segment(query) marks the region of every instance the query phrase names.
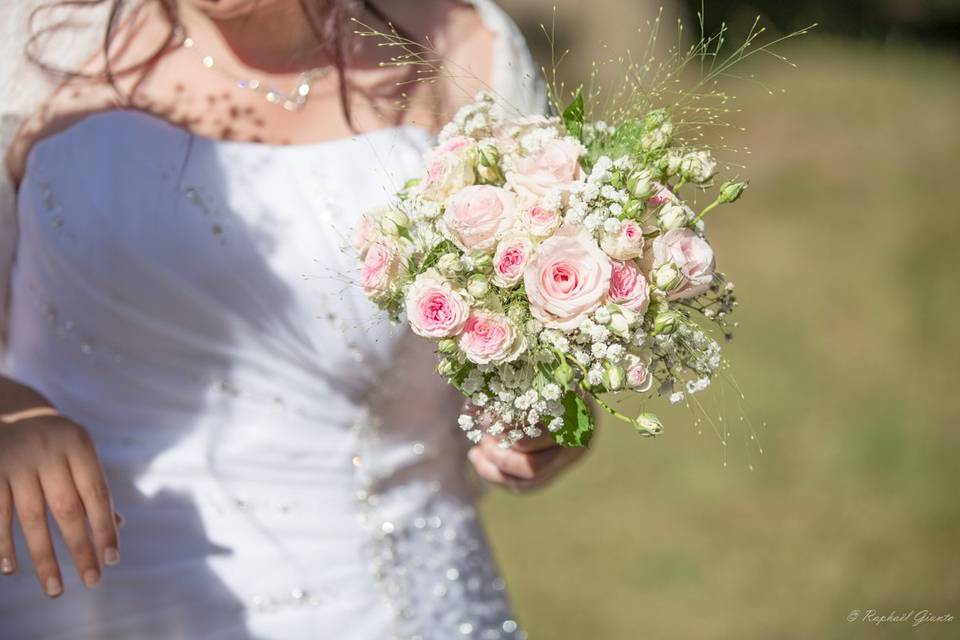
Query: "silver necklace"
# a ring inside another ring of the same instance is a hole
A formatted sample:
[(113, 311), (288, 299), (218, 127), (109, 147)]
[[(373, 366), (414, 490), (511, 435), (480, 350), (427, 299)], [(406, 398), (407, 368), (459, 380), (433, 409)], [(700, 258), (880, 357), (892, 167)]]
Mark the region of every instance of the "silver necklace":
[(178, 25), (176, 29), (177, 36), (181, 41), (183, 48), (195, 52), (199, 57), (201, 64), (205, 67), (217, 73), (234, 84), (239, 89), (250, 90), (263, 95), (267, 101), (292, 112), (302, 109), (306, 103), (314, 83), (330, 73), (331, 67), (319, 67), (310, 69), (300, 73), (292, 90), (286, 92), (272, 85), (267, 85), (255, 78), (245, 78), (235, 74), (219, 66), (211, 55), (198, 49), (193, 38), (188, 35), (182, 26)]

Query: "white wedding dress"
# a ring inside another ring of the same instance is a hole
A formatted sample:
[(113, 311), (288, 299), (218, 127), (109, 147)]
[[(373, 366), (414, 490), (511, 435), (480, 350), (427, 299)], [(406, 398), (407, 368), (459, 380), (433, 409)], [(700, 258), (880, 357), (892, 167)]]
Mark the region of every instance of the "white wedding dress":
[[(0, 354), (4, 373), (39, 389), (70, 417), (92, 431), (120, 511), (128, 521), (121, 534), (121, 564), (107, 569), (101, 586), (89, 591), (77, 580), (67, 551), (58, 545), (67, 593), (54, 602), (41, 595), (23, 539), (17, 534), (20, 570), (14, 577), (0, 577), (0, 639), (361, 639), (520, 638), (474, 507), (475, 491), (464, 472), (465, 439), (455, 423), (461, 399), (437, 376), (431, 345), (389, 324), (350, 282), (355, 260), (344, 242), (360, 212), (382, 202), (420, 167), (421, 155), (434, 139), (416, 125), (384, 129), (319, 144), (276, 146), (200, 138), (153, 116), (133, 111), (111, 111), (90, 116), (33, 147), (16, 201), (5, 175), (0, 195), (0, 296), (6, 339)], [(541, 109), (543, 98), (528, 51), (513, 24), (490, 1), (476, 0), (476, 6), (498, 39), (495, 89), (505, 100), (527, 112)], [(27, 111), (22, 99), (3, 114), (5, 139)]]

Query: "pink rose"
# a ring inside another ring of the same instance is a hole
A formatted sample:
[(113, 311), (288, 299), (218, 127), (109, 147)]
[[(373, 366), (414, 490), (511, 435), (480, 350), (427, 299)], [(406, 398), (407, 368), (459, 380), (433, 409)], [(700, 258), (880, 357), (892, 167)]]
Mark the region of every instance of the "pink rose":
[(578, 159), (583, 153), (583, 146), (573, 138), (566, 137), (548, 142), (535, 152), (520, 159), (512, 171), (507, 173), (507, 184), (522, 196), (532, 199), (539, 199), (556, 190), (567, 190), (572, 182), (578, 179), (582, 174)]
[(497, 187), (485, 185), (477, 185), (464, 188), (456, 193), (449, 200), (442, 218), (445, 226), (455, 244), (467, 252), (484, 252), (492, 250), (499, 239), (514, 223), (517, 215), (514, 195), (507, 190)]
[(436, 151), (438, 154), (455, 153), (469, 147), (475, 143), (471, 138), (464, 136), (454, 136), (449, 138), (437, 147)]
[(643, 315), (646, 310), (649, 302), (649, 287), (646, 278), (639, 268), (636, 262), (631, 260), (623, 262), (613, 262), (608, 296), (608, 300)]
[(653, 182), (654, 193), (648, 201), (648, 205), (652, 207), (656, 207), (669, 202), (674, 203), (678, 202), (678, 198), (676, 196), (671, 190), (668, 185), (664, 185), (657, 182)]
[(358, 254), (362, 257), (373, 242), (376, 236), (376, 225), (373, 218), (374, 212), (362, 214), (353, 231), (352, 244)]
[(653, 374), (649, 369), (649, 363), (637, 356), (629, 353), (626, 358), (625, 368), (626, 374), (626, 383), (629, 388), (638, 392), (644, 392), (649, 391), (653, 384), (654, 380)]
[(669, 300), (695, 297), (706, 291), (712, 282), (715, 268), (715, 257), (712, 249), (705, 239), (689, 228), (681, 228), (669, 231), (655, 239), (653, 245), (653, 269), (672, 262), (680, 273), (680, 283), (667, 294)]
[(441, 201), (462, 188), (474, 184), (476, 179), (475, 170), (476, 159), (475, 144), (472, 139), (461, 136), (456, 136), (446, 141), (440, 146), (432, 150), (425, 158), (425, 173), (418, 188), (421, 195), (430, 199)]
[(610, 260), (599, 248), (588, 232), (575, 227), (564, 227), (541, 244), (524, 271), (524, 282), (532, 315), (547, 327), (567, 330), (577, 328), (585, 315), (597, 308), (609, 289), (612, 269)]
[(600, 246), (610, 257), (619, 260), (628, 260), (642, 256), (644, 245), (644, 238), (642, 229), (636, 221), (628, 219), (621, 222), (619, 230), (614, 233), (604, 231), (601, 237)]
[(516, 284), (523, 278), (523, 272), (532, 251), (532, 244), (529, 239), (521, 236), (508, 236), (499, 243), (493, 259), (493, 283), (498, 286), (507, 288)]
[(505, 315), (475, 309), (470, 315), (460, 337), (459, 344), (467, 359), (478, 364), (485, 364), (489, 363), (500, 364), (513, 361), (525, 350), (526, 344), (522, 334)]
[(403, 271), (403, 258), (396, 243), (389, 240), (384, 239), (373, 242), (367, 250), (361, 269), (361, 283), (364, 293), (373, 300), (377, 300), (389, 294), (397, 278)]
[(522, 221), (531, 234), (541, 238), (549, 236), (560, 226), (561, 220), (559, 212), (555, 209), (545, 207), (539, 204), (535, 204), (524, 209), (522, 217)]
[(407, 292), (405, 302), (407, 317), (413, 331), (418, 335), (436, 339), (458, 335), (464, 327), (469, 316), (470, 308), (464, 298), (456, 291), (433, 269), (429, 269), (417, 277)]

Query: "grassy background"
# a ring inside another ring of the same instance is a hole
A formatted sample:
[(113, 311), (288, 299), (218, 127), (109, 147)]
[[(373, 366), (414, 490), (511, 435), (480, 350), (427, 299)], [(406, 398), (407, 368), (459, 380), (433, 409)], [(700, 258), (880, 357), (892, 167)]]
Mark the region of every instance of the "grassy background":
[[(756, 70), (787, 93), (772, 97), (756, 86), (738, 85), (746, 132), (739, 139), (753, 151), (746, 161), (752, 187), (735, 207), (717, 211), (710, 230), (723, 269), (736, 281), (741, 301), (739, 334), (727, 349), (764, 449), (759, 456), (728, 390), (726, 403), (714, 392), (730, 432), (727, 446), (689, 411), (659, 402), (667, 433), (656, 441), (641, 439), (620, 424), (604, 423), (592, 453), (554, 486), (531, 497), (494, 494), (482, 506), (519, 615), (533, 640), (668, 638), (960, 638), (960, 502), (957, 497), (960, 409), (955, 384), (959, 356), (956, 243), (960, 235), (957, 196), (960, 143), (960, 57), (949, 53), (809, 37), (784, 49), (800, 69), (761, 63)], [(954, 623), (921, 625), (847, 623), (852, 609), (907, 612), (912, 609), (954, 614)]]

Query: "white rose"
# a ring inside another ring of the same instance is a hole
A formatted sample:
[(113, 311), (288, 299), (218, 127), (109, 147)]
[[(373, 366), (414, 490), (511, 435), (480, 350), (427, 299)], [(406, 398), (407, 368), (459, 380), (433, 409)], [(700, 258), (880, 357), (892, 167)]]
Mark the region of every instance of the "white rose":
[(399, 234), (400, 228), (406, 228), (409, 224), (409, 220), (405, 213), (395, 208), (386, 208), (376, 217), (377, 226), (382, 234), (388, 236), (395, 237)]
[(697, 151), (685, 154), (680, 161), (679, 169), (682, 175), (692, 182), (699, 184), (705, 183), (711, 179), (716, 172), (717, 164), (708, 151)]
[(643, 149), (649, 151), (659, 149), (668, 145), (672, 137), (673, 127), (671, 123), (666, 122), (657, 128), (643, 135), (641, 139), (641, 145)]
[(685, 205), (679, 204), (669, 203), (664, 205), (659, 214), (659, 219), (661, 227), (666, 230), (677, 229), (686, 226), (690, 219), (688, 211)]

